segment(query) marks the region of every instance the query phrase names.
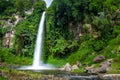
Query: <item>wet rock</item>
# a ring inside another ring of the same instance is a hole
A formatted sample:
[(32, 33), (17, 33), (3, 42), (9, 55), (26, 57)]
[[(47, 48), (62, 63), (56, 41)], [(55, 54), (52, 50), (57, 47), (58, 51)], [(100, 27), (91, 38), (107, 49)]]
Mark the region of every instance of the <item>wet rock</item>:
[(105, 57), (101, 55), (100, 56), (96, 56), (93, 60), (94, 63), (96, 63), (104, 61)]

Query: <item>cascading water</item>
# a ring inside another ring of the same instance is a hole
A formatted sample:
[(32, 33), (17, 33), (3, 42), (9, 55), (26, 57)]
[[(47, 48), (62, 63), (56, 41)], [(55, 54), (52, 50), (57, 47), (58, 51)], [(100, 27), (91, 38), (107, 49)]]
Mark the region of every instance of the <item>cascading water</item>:
[[(45, 15), (45, 10), (42, 14), (41, 20), (39, 26), (37, 37), (36, 42), (34, 53), (33, 63), (32, 66), (24, 66), (20, 68), (17, 69), (22, 70), (50, 70), (48, 69), (52, 70), (50, 69), (56, 69), (54, 68), (53, 67), (49, 65), (43, 64), (41, 59), (42, 53), (42, 37), (44, 29), (44, 25)], [(47, 8), (49, 7), (52, 1), (53, 0), (43, 0), (46, 2)]]
[(37, 36), (36, 44), (34, 52), (33, 65), (31, 65), (37, 68), (39, 66), (41, 65), (39, 64), (42, 64), (41, 56), (42, 52), (42, 38), (44, 26), (45, 12), (46, 11), (44, 11), (41, 18), (41, 22), (40, 22)]

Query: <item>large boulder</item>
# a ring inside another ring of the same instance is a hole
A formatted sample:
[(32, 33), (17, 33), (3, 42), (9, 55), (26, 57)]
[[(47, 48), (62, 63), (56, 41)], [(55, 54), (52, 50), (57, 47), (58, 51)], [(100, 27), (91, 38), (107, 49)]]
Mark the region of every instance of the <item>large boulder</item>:
[(108, 59), (108, 60), (100, 63), (99, 67), (95, 68), (93, 67), (95, 66), (91, 66), (89, 67), (90, 66), (85, 67), (85, 72), (88, 73), (105, 73), (110, 70), (111, 70), (111, 63), (113, 60), (112, 59)]
[(104, 61), (105, 59), (105, 57), (101, 55), (97, 56), (93, 59), (94, 64), (95, 63), (98, 63)]
[(95, 68), (91, 67), (87, 67), (86, 69), (85, 67), (85, 71), (84, 69), (85, 73), (91, 73), (89, 74), (93, 73), (92, 74), (102, 73), (106, 73), (106, 69), (103, 67), (99, 67)]
[(60, 70), (68, 71), (72, 71), (72, 66), (68, 63), (66, 63), (63, 68), (60, 68)]
[(107, 71), (111, 70), (111, 65), (112, 59), (108, 59), (108, 60), (100, 63), (100, 67), (104, 68), (106, 71)]

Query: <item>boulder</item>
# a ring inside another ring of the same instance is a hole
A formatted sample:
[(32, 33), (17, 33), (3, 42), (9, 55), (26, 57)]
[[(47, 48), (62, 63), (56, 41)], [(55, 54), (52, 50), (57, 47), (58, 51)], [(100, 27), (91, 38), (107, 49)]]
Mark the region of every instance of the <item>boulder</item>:
[(85, 72), (88, 73), (96, 73), (94, 74), (99, 73), (105, 73), (110, 70), (111, 70), (111, 61), (112, 63), (113, 59), (108, 59), (108, 60), (100, 63), (99, 67), (95, 68), (93, 67), (95, 66), (92, 66), (88, 67), (90, 66), (85, 67)]
[(71, 69), (74, 70), (78, 69), (80, 68), (76, 65), (73, 65)]
[(95, 69), (96, 73), (106, 73), (106, 68), (103, 67), (99, 67)]
[(105, 57), (103, 56), (96, 56), (93, 60), (94, 63), (96, 63), (104, 61)]
[(111, 70), (111, 65), (112, 59), (108, 59), (108, 60), (100, 63), (100, 67), (104, 68), (106, 71), (107, 71)]
[(96, 68), (85, 68), (85, 73), (91, 73), (89, 74), (93, 73), (92, 74), (102, 73), (106, 73), (106, 69), (102, 67), (98, 67)]
[(85, 73), (95, 73), (94, 69), (95, 71), (94, 67), (94, 63), (92, 66), (86, 66), (84, 70)]
[(68, 63), (66, 63), (63, 68), (59, 68), (61, 69), (59, 70), (70, 71), (72, 70), (72, 66)]

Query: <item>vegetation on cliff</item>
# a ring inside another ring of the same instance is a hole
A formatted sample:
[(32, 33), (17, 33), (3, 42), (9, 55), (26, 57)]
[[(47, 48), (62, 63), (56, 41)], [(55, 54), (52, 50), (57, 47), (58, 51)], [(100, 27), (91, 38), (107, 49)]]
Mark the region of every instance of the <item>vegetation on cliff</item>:
[[(41, 0), (9, 0), (1, 0), (0, 3), (0, 56), (0, 61), (3, 62), (8, 62), (8, 64), (10, 59), (11, 59), (8, 55), (12, 57), (16, 56), (16, 57), (21, 59), (21, 56), (28, 57), (31, 61), (31, 56), (32, 58), (33, 54), (35, 43), (37, 30), (42, 12), (46, 10), (45, 32), (45, 47), (43, 58), (44, 56), (44, 61), (50, 63), (55, 64), (60, 66), (66, 63), (67, 62), (71, 62), (69, 63), (73, 64), (77, 61), (82, 62), (80, 63), (89, 65), (93, 64), (93, 58), (97, 56), (98, 55), (104, 55), (106, 60), (112, 58), (113, 60), (112, 66), (113, 70), (119, 70), (120, 60), (120, 1), (118, 0), (76, 0), (53, 0), (52, 5), (47, 9), (46, 9), (45, 4), (45, 2)], [(12, 22), (16, 21), (13, 15), (13, 14), (17, 14), (23, 18), (18, 24), (13, 27), (13, 29), (15, 32), (14, 43), (13, 47), (9, 48), (10, 47), (6, 48), (2, 46), (3, 39), (5, 35), (11, 28), (10, 26), (6, 27), (4, 27), (4, 20), (9, 20)], [(34, 9), (32, 13), (28, 15), (24, 13), (26, 11), (33, 8)], [(11, 63), (15, 63), (13, 59)], [(8, 57), (8, 60), (6, 60), (6, 57)]]

